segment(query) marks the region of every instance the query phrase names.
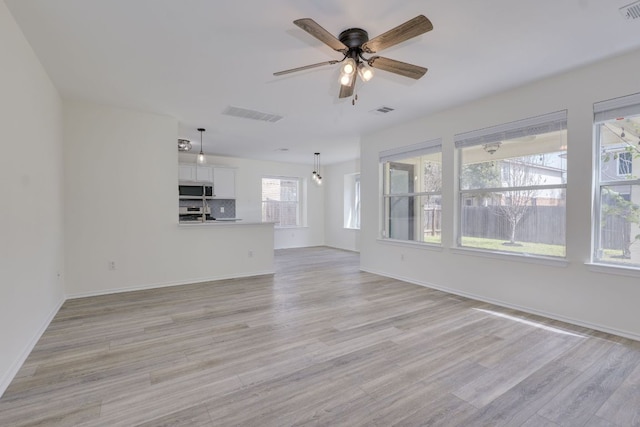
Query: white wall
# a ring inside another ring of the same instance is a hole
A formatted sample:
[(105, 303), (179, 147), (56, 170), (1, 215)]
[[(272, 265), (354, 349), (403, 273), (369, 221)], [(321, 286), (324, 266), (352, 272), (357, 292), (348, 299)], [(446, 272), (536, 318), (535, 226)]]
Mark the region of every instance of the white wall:
[[(594, 102), (639, 92), (637, 71), (640, 67), (640, 50), (625, 55), (612, 58), (571, 72), (543, 80), (371, 135), (363, 137), (361, 154), (363, 205), (362, 232), (361, 265), (362, 269), (490, 301), (640, 339), (640, 318), (637, 307), (640, 300), (639, 275), (632, 277), (595, 272), (584, 264), (590, 260), (592, 196), (592, 106)], [(568, 110), (567, 267), (475, 256), (453, 250), (455, 221), (453, 217), (456, 196), (455, 187), (453, 134), (460, 133), (564, 109)], [(378, 240), (380, 223), (378, 151), (432, 139), (443, 138), (443, 212), (450, 212), (443, 216), (443, 251), (431, 250), (409, 245), (395, 245)]]
[[(315, 184), (310, 178), (312, 170), (310, 165), (236, 158), (207, 155), (207, 164), (237, 167), (236, 178), (236, 216), (246, 221), (261, 221), (261, 180), (263, 176), (272, 176), (300, 178), (304, 181), (302, 195), (306, 200), (306, 211), (302, 213), (306, 219), (303, 227), (276, 229), (274, 233), (274, 249), (316, 246), (324, 244), (324, 193), (322, 187)], [(195, 153), (179, 153), (180, 162), (195, 163)]]
[(3, 142), (3, 152), (0, 156), (0, 314), (0, 397), (64, 299), (63, 284), (62, 161), (61, 99), (4, 3), (0, 2), (0, 138)]
[[(273, 226), (255, 225), (178, 226), (178, 181), (177, 122), (174, 118), (78, 102), (64, 102), (65, 225), (66, 289), (69, 296), (82, 296), (143, 288), (269, 273), (273, 272)], [(109, 261), (115, 261), (116, 270), (109, 270)]]
[(325, 189), (325, 205), (324, 209), (325, 221), (325, 245), (341, 249), (356, 251), (360, 251), (360, 230), (344, 228), (344, 179), (346, 174), (352, 174), (360, 172), (360, 161), (357, 159), (351, 161), (328, 165), (324, 167), (323, 176), (323, 185)]

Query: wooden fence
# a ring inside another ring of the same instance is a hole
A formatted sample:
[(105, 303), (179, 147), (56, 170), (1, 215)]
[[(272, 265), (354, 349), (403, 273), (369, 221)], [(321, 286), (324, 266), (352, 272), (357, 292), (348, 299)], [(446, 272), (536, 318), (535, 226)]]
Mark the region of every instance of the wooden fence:
[[(565, 207), (551, 206), (537, 206), (529, 208), (517, 225), (515, 236), (516, 241), (525, 242), (564, 245), (565, 241)], [(486, 207), (464, 206), (462, 212), (461, 226), (463, 236), (508, 240), (510, 239), (511, 227), (509, 220), (503, 215), (499, 207), (490, 206)]]

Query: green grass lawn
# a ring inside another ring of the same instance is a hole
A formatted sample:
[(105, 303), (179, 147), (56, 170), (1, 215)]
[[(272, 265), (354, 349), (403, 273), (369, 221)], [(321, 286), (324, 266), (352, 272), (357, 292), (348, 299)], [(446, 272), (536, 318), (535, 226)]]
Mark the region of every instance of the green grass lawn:
[(437, 244), (441, 244), (441, 236), (439, 235), (432, 236), (430, 235), (425, 235), (423, 241), (426, 243)]
[[(462, 247), (482, 249), (493, 251), (504, 252), (522, 253), (534, 255), (557, 257), (564, 257), (566, 253), (564, 246), (547, 244), (523, 242), (515, 242), (522, 246), (514, 246), (502, 245), (506, 241), (502, 239), (494, 239), (471, 237), (462, 237)], [(619, 250), (604, 249), (601, 261), (638, 267), (638, 260), (619, 258), (623, 251)], [(424, 235), (424, 243), (441, 244), (441, 236), (436, 236)]]
[(483, 249), (494, 251), (524, 253), (528, 254), (555, 257), (565, 257), (565, 247), (560, 245), (555, 245), (538, 243), (518, 242), (521, 246), (513, 246), (503, 245), (506, 240), (498, 239), (493, 239), (470, 237), (462, 237), (462, 246), (465, 247)]
[(638, 267), (638, 260), (621, 258), (623, 252), (622, 250), (604, 249), (602, 252), (602, 257), (599, 261), (609, 262), (619, 264), (628, 265), (634, 267)]

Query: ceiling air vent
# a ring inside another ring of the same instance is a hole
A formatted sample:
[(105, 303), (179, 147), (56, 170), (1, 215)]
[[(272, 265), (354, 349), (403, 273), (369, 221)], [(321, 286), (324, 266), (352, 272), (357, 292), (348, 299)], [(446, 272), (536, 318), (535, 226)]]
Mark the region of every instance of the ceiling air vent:
[(634, 20), (640, 18), (640, 1), (636, 1), (636, 2), (630, 4), (622, 7), (619, 10), (622, 15), (627, 19), (631, 19)]
[(228, 106), (222, 113), (222, 114), (231, 116), (236, 117), (254, 120), (263, 121), (274, 123), (279, 121), (279, 120), (283, 119), (283, 116), (261, 112), (232, 106)]
[(394, 108), (389, 107), (385, 106), (381, 106), (383, 107), (380, 107), (371, 111), (372, 113), (377, 114), (386, 114), (392, 111), (394, 111)]

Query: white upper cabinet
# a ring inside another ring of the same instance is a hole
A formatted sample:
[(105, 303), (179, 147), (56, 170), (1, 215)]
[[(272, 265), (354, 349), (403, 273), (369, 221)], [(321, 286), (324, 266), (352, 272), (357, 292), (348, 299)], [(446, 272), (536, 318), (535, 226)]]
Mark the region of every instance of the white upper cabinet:
[(209, 183), (214, 181), (213, 167), (209, 166), (201, 166), (197, 165), (195, 169), (195, 175), (196, 179), (195, 180), (199, 182), (209, 182)]
[(213, 169), (214, 192), (215, 198), (222, 199), (235, 199), (235, 179), (236, 169), (234, 168), (221, 167), (215, 166)]
[(180, 164), (179, 167), (179, 181), (195, 181), (195, 165), (186, 165)]
[(213, 166), (204, 166), (188, 164), (179, 164), (179, 181), (203, 182), (212, 183), (214, 178), (213, 173)]

